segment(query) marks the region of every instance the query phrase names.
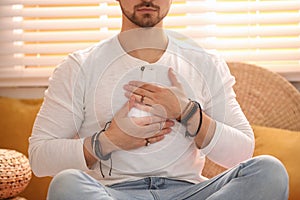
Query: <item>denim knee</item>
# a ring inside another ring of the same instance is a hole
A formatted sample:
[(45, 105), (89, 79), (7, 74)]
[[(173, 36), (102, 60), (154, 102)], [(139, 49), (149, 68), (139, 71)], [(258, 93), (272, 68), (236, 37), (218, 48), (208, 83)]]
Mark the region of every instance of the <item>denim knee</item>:
[(81, 171), (73, 169), (68, 169), (63, 171), (62, 171), (53, 177), (48, 190), (48, 197), (47, 199), (55, 200), (60, 199), (66, 199), (73, 193), (74, 195), (74, 191), (78, 190), (80, 188), (75, 188), (79, 186), (79, 184), (76, 184), (80, 178), (79, 178), (81, 175)]
[(79, 200), (92, 199), (111, 200), (113, 199), (102, 184), (84, 172), (80, 170), (73, 169), (69, 169), (61, 172), (56, 175), (51, 182), (49, 187), (47, 200), (75, 200), (73, 199)]
[(265, 155), (261, 156), (254, 157), (254, 162), (256, 162), (258, 169), (257, 167), (257, 172), (265, 184), (269, 184), (270, 188), (271, 189), (273, 193), (277, 193), (278, 196), (282, 195), (282, 199), (287, 199), (289, 187), (289, 179), (288, 174), (285, 167), (284, 166), (278, 159), (272, 156)]

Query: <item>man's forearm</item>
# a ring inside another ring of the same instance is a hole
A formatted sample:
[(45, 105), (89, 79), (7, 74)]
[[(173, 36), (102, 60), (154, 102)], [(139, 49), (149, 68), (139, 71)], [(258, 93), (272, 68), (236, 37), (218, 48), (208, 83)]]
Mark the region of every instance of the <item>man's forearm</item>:
[(202, 119), (201, 119), (200, 118), (200, 110), (198, 110), (190, 119), (187, 124), (187, 129), (190, 133), (194, 133), (197, 131), (200, 121), (200, 120), (202, 120), (202, 123), (200, 129), (197, 134), (195, 138), (195, 141), (196, 145), (199, 149), (202, 148), (206, 147), (210, 142), (214, 135), (216, 126), (216, 122), (203, 112), (202, 113)]
[(91, 143), (91, 137), (87, 137), (86, 139), (85, 137), (83, 148), (84, 155), (87, 167), (90, 169), (91, 169), (91, 168), (97, 161), (97, 159), (93, 154)]
[[(92, 146), (92, 140), (91, 142), (92, 137), (86, 137), (84, 141), (84, 154), (86, 162), (88, 168), (91, 168), (97, 161), (98, 160), (96, 156), (94, 153)], [(118, 147), (111, 142), (106, 135), (107, 130), (106, 132), (101, 133), (98, 139), (101, 147), (101, 153), (105, 156), (114, 151), (118, 149)]]

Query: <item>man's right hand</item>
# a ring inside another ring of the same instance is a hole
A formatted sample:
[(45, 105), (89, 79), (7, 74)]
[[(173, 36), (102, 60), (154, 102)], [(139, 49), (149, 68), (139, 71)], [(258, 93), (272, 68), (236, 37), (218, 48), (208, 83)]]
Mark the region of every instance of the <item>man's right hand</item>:
[(173, 121), (163, 118), (156, 116), (134, 117), (128, 117), (129, 111), (134, 107), (135, 103), (135, 98), (131, 97), (127, 103), (117, 112), (112, 121), (109, 128), (102, 134), (100, 135), (99, 139), (102, 146), (103, 154), (106, 154), (116, 150), (127, 150), (136, 149), (145, 146), (149, 142), (152, 144), (160, 141), (165, 138), (163, 137), (172, 131), (171, 127), (175, 124)]

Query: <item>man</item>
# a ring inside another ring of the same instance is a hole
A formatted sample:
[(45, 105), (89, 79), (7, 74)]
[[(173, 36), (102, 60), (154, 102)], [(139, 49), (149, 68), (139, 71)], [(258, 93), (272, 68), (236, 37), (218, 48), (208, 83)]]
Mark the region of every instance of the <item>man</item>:
[[(49, 87), (45, 94), (44, 103), (37, 117), (30, 140), (29, 152), (32, 169), (37, 176), (55, 176), (48, 191), (48, 199), (209, 199), (281, 199), (288, 199), (288, 178), (285, 169), (277, 159), (269, 156), (263, 156), (250, 159), (253, 152), (254, 144), (253, 133), (235, 98), (232, 86), (235, 80), (230, 74), (224, 61), (200, 48), (177, 39), (173, 34), (163, 30), (163, 20), (172, 4), (172, 0), (119, 0), (123, 15), (121, 33), (88, 49), (73, 53), (57, 67), (50, 81)], [(209, 180), (201, 175), (206, 156), (225, 167), (232, 169)]]

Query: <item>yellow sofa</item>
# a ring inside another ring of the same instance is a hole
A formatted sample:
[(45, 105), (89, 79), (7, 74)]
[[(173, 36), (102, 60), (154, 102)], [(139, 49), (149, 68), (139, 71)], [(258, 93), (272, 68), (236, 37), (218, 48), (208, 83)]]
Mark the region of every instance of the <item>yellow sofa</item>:
[[(251, 123), (254, 130), (256, 143), (254, 155), (268, 154), (276, 157), (281, 160), (286, 167), (290, 177), (290, 200), (297, 200), (300, 196), (300, 161), (299, 157), (300, 147), (300, 95), (298, 91), (286, 81), (274, 74), (265, 76), (265, 73), (269, 74), (269, 72), (257, 67), (249, 65), (234, 63), (229, 63), (232, 74), (236, 77), (237, 83), (234, 88), (237, 94), (237, 98), (240, 103), (243, 110)], [(28, 148), (28, 137), (30, 136), (33, 123), (36, 115), (42, 103), (42, 99), (16, 99), (4, 97), (0, 97), (0, 108), (1, 112), (0, 127), (0, 148), (13, 149), (18, 151), (28, 156), (27, 150)], [(33, 175), (31, 181), (25, 190), (19, 195), (29, 200), (42, 200), (46, 198), (47, 189), (51, 179), (50, 177), (42, 178), (38, 178)], [(225, 169), (209, 161), (207, 161), (203, 173), (209, 177), (214, 176)], [(285, 86), (278, 86), (278, 83), (283, 81)], [(264, 79), (262, 83), (258, 80), (259, 78)], [(267, 85), (272, 83), (272, 87)]]
[[(28, 139), (31, 133), (32, 128), (34, 120), (42, 102), (42, 99), (32, 100), (26, 100), (16, 99), (10, 98), (0, 97), (0, 108), (1, 112), (0, 127), (0, 149), (12, 149), (24, 154), (28, 157)], [(23, 192), (19, 196), (23, 197), (29, 200), (42, 200), (46, 199), (47, 189), (51, 179), (49, 178), (38, 178), (32, 175), (31, 181)]]
[[(300, 197), (300, 172), (300, 159), (299, 155), (300, 149), (300, 92), (286, 80), (278, 74), (257, 66), (243, 63), (228, 63), (231, 73), (236, 79), (236, 83), (234, 89), (236, 93), (236, 97), (242, 109), (253, 128), (255, 136), (255, 147), (254, 156), (266, 154), (275, 156), (284, 164), (287, 169), (289, 176), (290, 193), (289, 200), (298, 200)], [(207, 159), (203, 173), (208, 177), (212, 177), (226, 169), (220, 166)]]

